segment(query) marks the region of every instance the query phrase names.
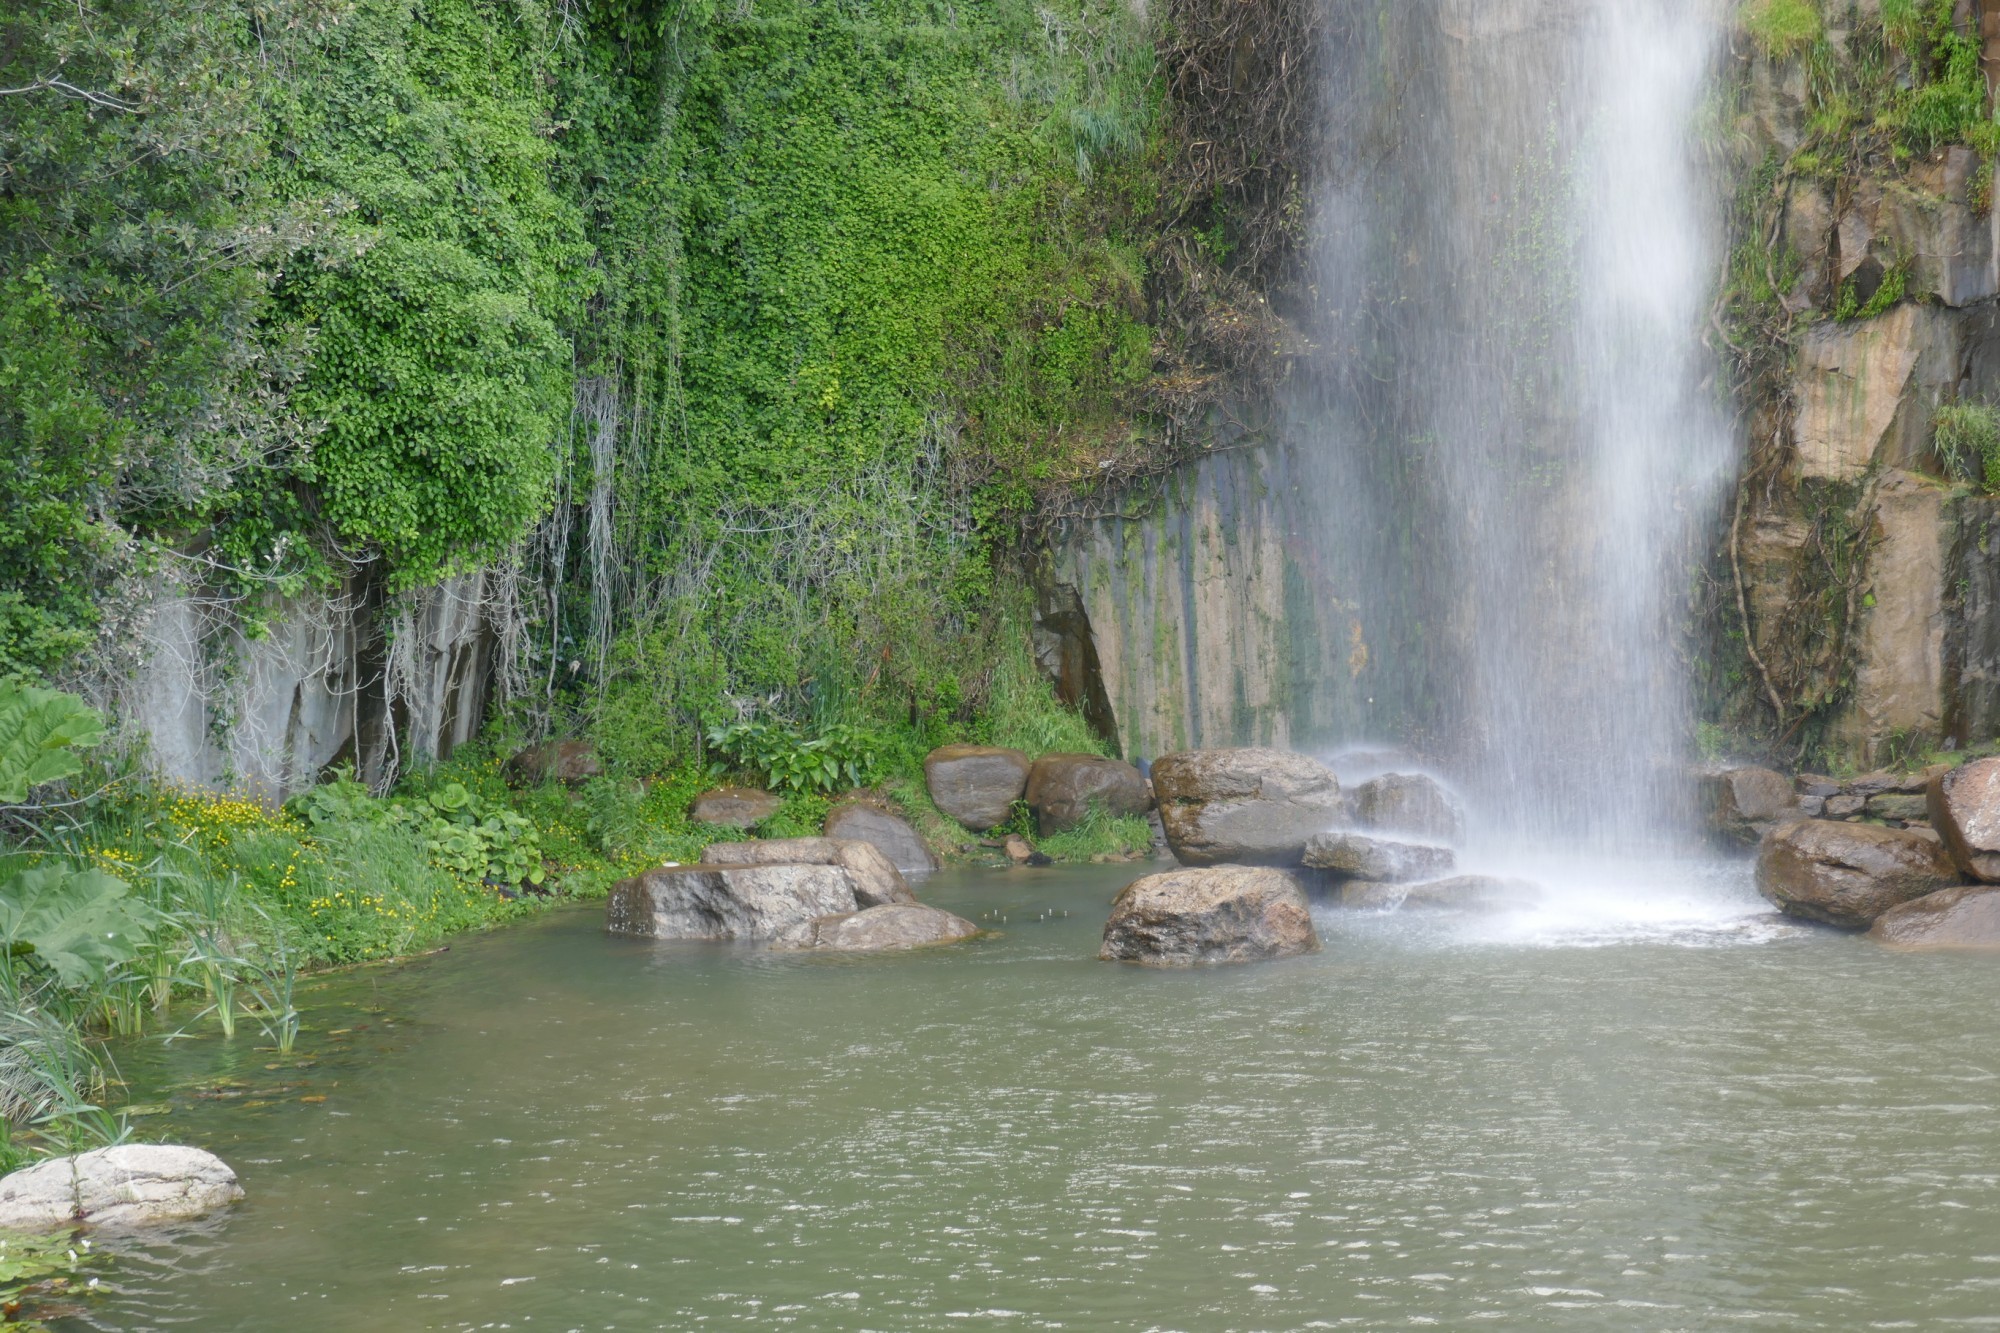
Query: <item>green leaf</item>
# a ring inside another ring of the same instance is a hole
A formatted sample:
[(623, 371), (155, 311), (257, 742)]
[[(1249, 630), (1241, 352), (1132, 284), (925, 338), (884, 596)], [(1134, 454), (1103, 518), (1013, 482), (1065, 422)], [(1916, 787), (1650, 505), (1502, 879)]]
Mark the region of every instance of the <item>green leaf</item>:
[(103, 718), (74, 695), (15, 684), (0, 684), (0, 804), (22, 804), (32, 788), (76, 774), (83, 765), (75, 750), (96, 745), (104, 738)]
[(0, 943), (12, 954), (26, 953), (54, 972), (64, 985), (78, 989), (99, 983), (114, 968), (130, 960), (145, 941), (156, 921), (149, 907), (128, 897), (125, 882), (95, 870), (77, 870), (61, 864), (48, 864), (18, 873), (0, 884)]

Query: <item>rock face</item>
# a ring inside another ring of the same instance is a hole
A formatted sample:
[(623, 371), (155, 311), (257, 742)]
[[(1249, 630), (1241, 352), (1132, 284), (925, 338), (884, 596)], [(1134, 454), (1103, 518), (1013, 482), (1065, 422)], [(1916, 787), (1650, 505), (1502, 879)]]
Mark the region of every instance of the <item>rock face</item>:
[(798, 838), (712, 844), (703, 851), (700, 859), (704, 865), (766, 866), (771, 865), (813, 865), (836, 866), (846, 871), (857, 903), (864, 908), (918, 902), (903, 875), (884, 853), (868, 842), (827, 838)]
[(802, 942), (805, 947), (845, 952), (878, 952), (957, 942), (981, 933), (975, 924), (944, 910), (917, 903), (879, 905), (856, 913), (820, 918), (812, 923), (809, 934)]
[(1422, 774), (1386, 773), (1354, 788), (1349, 795), (1350, 810), (1356, 822), (1367, 829), (1406, 835), (1449, 845), (1461, 844), (1465, 833), (1465, 815), (1458, 801), (1440, 782)]
[(58, 1231), (80, 1220), (106, 1229), (136, 1227), (197, 1218), (244, 1197), (235, 1172), (216, 1156), (200, 1149), (170, 1145), (126, 1144), (47, 1161), (0, 1178), (0, 1229), (29, 1232)]
[(1960, 870), (1978, 880), (2000, 883), (2000, 758), (1987, 758), (1933, 776), (1926, 796), (1929, 819)]
[(1415, 884), (1402, 884), (1355, 881), (1340, 885), (1339, 900), (1343, 907), (1382, 911), (1408, 910), (1503, 911), (1533, 907), (1543, 899), (1542, 890), (1532, 882), (1478, 875), (1467, 875)]
[(1344, 878), (1391, 883), (1404, 883), (1427, 880), (1448, 874), (1455, 866), (1455, 857), (1450, 848), (1438, 845), (1402, 842), (1362, 833), (1348, 831), (1315, 835), (1307, 844), (1302, 859), (1307, 867), (1328, 870)]
[(747, 829), (762, 823), (776, 813), (782, 805), (781, 798), (760, 789), (741, 787), (724, 787), (707, 792), (696, 798), (691, 810), (691, 818), (698, 823)]
[(1031, 765), (1028, 756), (1019, 750), (971, 745), (948, 745), (932, 751), (923, 761), (926, 786), (933, 802), (945, 813), (972, 831), (985, 832), (1006, 821), (1027, 787)]
[(1297, 875), (1273, 868), (1227, 866), (1210, 869), (1181, 869), (1145, 877), (1128, 886), (1115, 900), (1104, 933), (1100, 958), (1164, 967), (1260, 961), (1316, 951), (1319, 943), (1302, 883)]
[(607, 903), (606, 924), (609, 932), (660, 939), (800, 941), (817, 918), (854, 913), (860, 906), (846, 870), (834, 865), (793, 864), (789, 865), (669, 867), (653, 870), (614, 885)]
[(1869, 936), (1888, 945), (1910, 948), (2000, 951), (2000, 887), (1974, 885), (1941, 890), (1893, 907), (1876, 919)]
[(510, 776), (523, 783), (538, 783), (553, 780), (569, 785), (577, 785), (602, 774), (602, 767), (594, 747), (588, 742), (577, 740), (549, 741), (521, 750), (508, 760), (507, 766)]
[(1707, 770), (1698, 775), (1702, 804), (1711, 830), (1725, 839), (1747, 845), (1755, 843), (1776, 822), (1794, 817), (1799, 813), (1798, 795), (1792, 782), (1783, 775), (1768, 768), (1753, 766), (1727, 766)]
[(1779, 825), (1766, 837), (1759, 850), (1756, 873), (1759, 890), (1786, 914), (1851, 929), (1864, 929), (1894, 906), (1956, 884), (1959, 876), (1939, 840), (1922, 832), (1816, 820), (1799, 820)]
[(1329, 769), (1306, 756), (1263, 747), (1181, 752), (1161, 758), (1153, 765), (1152, 780), (1167, 841), (1178, 861), (1195, 867), (1225, 864), (1296, 866), (1301, 863), (1307, 840), (1340, 821), (1344, 810), (1338, 781)]
[(822, 829), (828, 838), (866, 842), (876, 847), (905, 875), (930, 873), (937, 868), (937, 861), (927, 845), (907, 821), (881, 807), (865, 801), (854, 801), (835, 806), (828, 814)]
[(1094, 804), (1113, 816), (1142, 816), (1152, 805), (1150, 786), (1133, 765), (1093, 755), (1056, 753), (1042, 756), (1033, 765), (1026, 788), (1026, 801), (1035, 812), (1038, 832), (1044, 836), (1074, 828), (1084, 821)]

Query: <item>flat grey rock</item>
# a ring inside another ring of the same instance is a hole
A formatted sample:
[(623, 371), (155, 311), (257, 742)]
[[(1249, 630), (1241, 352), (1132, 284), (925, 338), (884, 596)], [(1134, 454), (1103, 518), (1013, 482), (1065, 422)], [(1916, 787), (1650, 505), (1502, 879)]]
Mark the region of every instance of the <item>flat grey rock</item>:
[(1308, 842), (1304, 855), (1305, 866), (1327, 870), (1345, 878), (1390, 883), (1405, 883), (1435, 879), (1449, 874), (1455, 868), (1455, 856), (1450, 848), (1432, 844), (1401, 841), (1366, 833), (1349, 831), (1318, 834)]
[(201, 1149), (174, 1145), (125, 1144), (47, 1161), (0, 1178), (0, 1230), (47, 1233), (81, 1222), (112, 1229), (135, 1228), (201, 1217), (244, 1196), (234, 1171), (218, 1157)]
[(606, 927), (610, 932), (657, 939), (793, 941), (818, 918), (854, 912), (859, 907), (849, 874), (838, 865), (773, 865), (665, 867), (617, 883), (606, 904)]

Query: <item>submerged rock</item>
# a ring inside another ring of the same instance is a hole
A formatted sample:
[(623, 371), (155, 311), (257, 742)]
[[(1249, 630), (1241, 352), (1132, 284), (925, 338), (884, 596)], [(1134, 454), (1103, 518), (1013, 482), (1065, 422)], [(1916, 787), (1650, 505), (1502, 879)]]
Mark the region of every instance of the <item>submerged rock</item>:
[(1486, 912), (1515, 910), (1537, 906), (1544, 896), (1540, 887), (1528, 881), (1479, 875), (1466, 875), (1426, 882), (1405, 884), (1353, 881), (1339, 886), (1339, 901), (1344, 908), (1381, 911), (1416, 910), (1478, 911)]
[(846, 952), (874, 952), (905, 949), (956, 942), (980, 934), (980, 928), (968, 920), (938, 908), (915, 903), (880, 905), (856, 913), (818, 918), (800, 942), (803, 947)]
[(725, 787), (704, 793), (696, 798), (691, 809), (691, 818), (698, 823), (747, 829), (762, 823), (777, 813), (782, 805), (782, 798), (760, 789), (741, 787)]
[(616, 883), (606, 904), (606, 926), (610, 932), (658, 939), (796, 941), (818, 918), (853, 913), (860, 907), (847, 871), (836, 865), (789, 864), (779, 865), (665, 867)]
[(1185, 865), (1209, 866), (1221, 864), (1299, 866), (1307, 840), (1341, 820), (1344, 809), (1338, 780), (1328, 768), (1307, 756), (1263, 747), (1181, 752), (1161, 758), (1152, 767), (1152, 779), (1165, 838), (1175, 857)]
[(1113, 816), (1143, 815), (1152, 805), (1152, 792), (1147, 780), (1133, 765), (1095, 755), (1056, 753), (1042, 756), (1035, 761), (1026, 786), (1026, 801), (1035, 813), (1038, 832), (1042, 837), (1072, 829), (1083, 823), (1094, 804)]
[(602, 774), (602, 767), (594, 747), (588, 742), (577, 740), (549, 741), (521, 750), (511, 757), (506, 764), (509, 776), (520, 782), (535, 783), (553, 780), (574, 786)]
[(1450, 848), (1432, 844), (1403, 842), (1360, 832), (1347, 831), (1318, 834), (1308, 841), (1303, 856), (1305, 866), (1330, 871), (1343, 878), (1391, 883), (1404, 883), (1427, 880), (1448, 874), (1455, 867), (1455, 856)]
[(918, 901), (901, 872), (880, 849), (864, 841), (821, 837), (718, 843), (705, 848), (700, 857), (703, 865), (818, 865), (837, 866), (846, 871), (857, 903), (864, 908), (894, 904), (912, 904)]
[(1792, 781), (1774, 770), (1756, 766), (1731, 766), (1708, 769), (1700, 774), (1701, 801), (1711, 830), (1726, 840), (1748, 845), (1756, 843), (1775, 823), (1798, 816), (1798, 794)]
[(1007, 821), (1014, 805), (1027, 789), (1031, 765), (1028, 756), (1019, 750), (973, 745), (948, 745), (932, 751), (924, 760), (925, 784), (933, 802), (946, 814), (968, 829), (983, 833)]
[(1389, 772), (1353, 788), (1348, 801), (1354, 820), (1366, 829), (1402, 834), (1453, 845), (1464, 842), (1465, 816), (1460, 803), (1441, 783), (1426, 775)]
[(2000, 758), (1987, 758), (1936, 774), (1928, 784), (1926, 812), (1957, 866), (1971, 877), (1988, 882), (2000, 881)]
[(1939, 840), (1924, 831), (1815, 820), (1799, 820), (1779, 825), (1764, 840), (1758, 854), (1756, 877), (1759, 890), (1786, 914), (1850, 929), (1864, 929), (1894, 906), (1956, 884), (1960, 876)]
[(1919, 949), (2000, 951), (2000, 887), (1981, 884), (1945, 889), (1900, 904), (1879, 916), (1869, 932), (1871, 938), (1892, 946)]
[(1179, 869), (1141, 878), (1118, 894), (1105, 928), (1100, 958), (1163, 967), (1261, 961), (1316, 951), (1320, 947), (1301, 877), (1276, 868), (1228, 866), (1204, 869)]
[(856, 800), (837, 805), (828, 813), (822, 830), (828, 838), (863, 841), (875, 846), (905, 875), (931, 873), (939, 865), (929, 847), (905, 819), (870, 801)]
[(104, 1228), (140, 1227), (197, 1218), (244, 1197), (234, 1171), (217, 1156), (196, 1148), (172, 1145), (126, 1144), (46, 1161), (0, 1178), (0, 1229), (46, 1233), (83, 1221)]

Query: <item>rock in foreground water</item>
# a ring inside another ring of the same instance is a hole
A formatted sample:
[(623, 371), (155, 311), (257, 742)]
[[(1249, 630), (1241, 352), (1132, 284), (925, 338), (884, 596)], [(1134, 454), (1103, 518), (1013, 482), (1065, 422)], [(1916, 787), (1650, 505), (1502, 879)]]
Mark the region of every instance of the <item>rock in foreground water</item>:
[(1163, 967), (1253, 962), (1312, 952), (1320, 948), (1303, 885), (1297, 875), (1275, 868), (1228, 866), (1204, 869), (1181, 869), (1144, 877), (1128, 886), (1115, 900), (1103, 936), (1100, 958)]
[(837, 865), (793, 864), (789, 865), (664, 867), (615, 884), (606, 906), (606, 925), (609, 932), (659, 939), (778, 941), (797, 942), (817, 918), (853, 913), (860, 907), (847, 872)]
[(1423, 774), (1387, 773), (1363, 783), (1351, 790), (1349, 805), (1355, 821), (1364, 828), (1453, 845), (1464, 842), (1465, 816), (1457, 799), (1438, 781)]
[(2000, 757), (1973, 761), (1959, 768), (1939, 773), (1928, 782), (1926, 806), (1931, 822), (1958, 867), (1971, 877), (1990, 882), (2000, 881)]
[(861, 912), (822, 918), (812, 923), (810, 932), (801, 942), (804, 947), (846, 952), (875, 952), (906, 949), (957, 942), (980, 933), (978, 925), (942, 909), (913, 903), (876, 906)]
[(1034, 762), (1026, 789), (1026, 799), (1036, 816), (1038, 834), (1046, 836), (1072, 829), (1083, 823), (1094, 805), (1112, 816), (1141, 816), (1152, 806), (1151, 790), (1144, 776), (1133, 765), (1095, 755), (1056, 753), (1043, 756)]
[(1161, 758), (1152, 766), (1152, 780), (1165, 836), (1175, 857), (1186, 866), (1209, 866), (1225, 864), (1299, 866), (1309, 838), (1341, 821), (1344, 811), (1338, 780), (1328, 768), (1307, 756), (1263, 747), (1181, 752)]
[(706, 792), (696, 798), (691, 809), (691, 817), (696, 823), (745, 829), (754, 827), (775, 815), (782, 805), (782, 800), (773, 794), (759, 789), (743, 787), (725, 787)]
[(1875, 921), (1869, 936), (1887, 945), (1917, 949), (2000, 951), (2000, 888), (1981, 884), (1940, 890), (1889, 909)]
[(1865, 929), (1892, 907), (1957, 884), (1961, 877), (1939, 840), (1923, 831), (1816, 820), (1797, 820), (1777, 826), (1766, 836), (1759, 850), (1756, 873), (1759, 890), (1786, 914), (1850, 929)]
[(930, 873), (937, 868), (937, 860), (927, 845), (906, 820), (871, 801), (857, 800), (837, 805), (829, 812), (822, 830), (828, 838), (864, 841), (876, 847), (905, 875)]
[(170, 1145), (126, 1144), (47, 1161), (0, 1178), (0, 1229), (46, 1233), (80, 1221), (106, 1228), (131, 1228), (197, 1218), (244, 1197), (234, 1171), (215, 1155), (196, 1148)]
[(749, 841), (711, 844), (701, 853), (701, 863), (711, 866), (824, 865), (845, 869), (857, 903), (863, 908), (918, 902), (902, 873), (878, 847), (863, 841), (822, 837)]
[(1391, 883), (1404, 883), (1434, 879), (1452, 872), (1456, 859), (1450, 848), (1433, 844), (1405, 842), (1366, 833), (1344, 831), (1315, 835), (1307, 844), (1302, 858), (1307, 867), (1327, 870), (1344, 878)]
[(1466, 875), (1420, 883), (1404, 884), (1353, 881), (1340, 885), (1339, 900), (1343, 907), (1375, 911), (1426, 910), (1489, 912), (1516, 910), (1537, 906), (1544, 896), (1540, 887), (1528, 881), (1480, 875)]
[(1006, 821), (1027, 787), (1031, 766), (1028, 756), (1019, 750), (973, 745), (948, 745), (932, 751), (924, 760), (925, 784), (933, 802), (946, 814), (968, 829), (983, 833)]

